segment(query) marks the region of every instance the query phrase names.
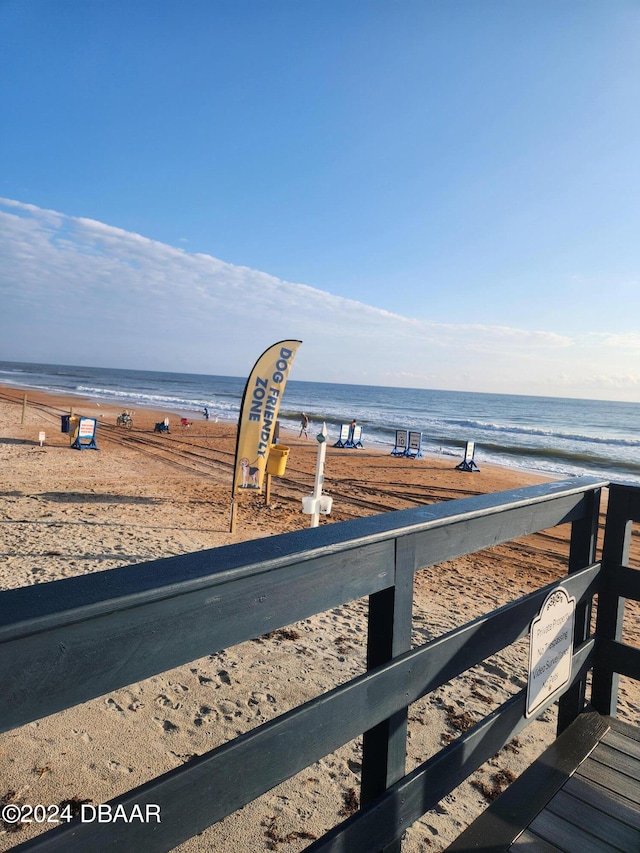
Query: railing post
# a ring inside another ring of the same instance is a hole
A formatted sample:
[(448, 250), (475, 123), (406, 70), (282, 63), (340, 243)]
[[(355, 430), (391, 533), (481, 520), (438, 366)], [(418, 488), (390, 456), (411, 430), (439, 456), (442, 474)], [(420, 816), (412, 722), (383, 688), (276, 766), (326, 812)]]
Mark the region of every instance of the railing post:
[[(616, 570), (621, 566), (628, 566), (632, 527), (634, 495), (629, 487), (611, 485), (610, 489), (603, 547), (601, 583), (599, 588), (596, 633), (597, 640), (621, 641), (625, 600), (619, 596), (615, 584)], [(616, 716), (619, 675), (614, 670), (613, 665), (598, 654), (598, 645), (596, 645), (596, 661), (593, 671), (591, 698), (594, 708), (603, 714)]]
[[(405, 536), (395, 540), (395, 586), (369, 596), (367, 669), (370, 670), (411, 649), (411, 639), (415, 550), (413, 536)], [(405, 770), (408, 711), (404, 709), (363, 734), (363, 757), (361, 787), (361, 806), (365, 805), (381, 794), (390, 786), (404, 776)], [(384, 853), (398, 853), (402, 846), (399, 838), (384, 849)]]
[[(585, 515), (572, 523), (568, 564), (568, 573), (571, 574), (595, 562), (596, 557), (599, 522), (601, 490), (597, 489), (585, 494)], [(561, 734), (585, 707), (586, 678), (577, 682), (560, 698), (558, 706), (557, 734)], [(576, 608), (574, 634), (574, 647), (578, 647), (589, 638), (592, 613), (592, 601), (588, 600)]]

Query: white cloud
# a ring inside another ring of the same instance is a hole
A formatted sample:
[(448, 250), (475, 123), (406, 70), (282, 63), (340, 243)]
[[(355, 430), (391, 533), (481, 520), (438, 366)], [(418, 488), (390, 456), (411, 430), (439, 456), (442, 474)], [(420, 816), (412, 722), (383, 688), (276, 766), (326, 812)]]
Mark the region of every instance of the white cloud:
[(0, 359), (38, 361), (244, 375), (262, 350), (278, 339), (297, 338), (305, 342), (296, 359), (296, 378), (504, 392), (640, 398), (639, 380), (629, 371), (628, 354), (640, 347), (640, 335), (591, 334), (576, 339), (547, 330), (531, 331), (502, 326), (431, 323), (397, 314), (201, 254), (194, 254), (88, 218), (76, 218), (7, 199), (0, 201), (0, 291), (3, 309), (0, 318)]
[(587, 346), (592, 345), (616, 349), (633, 350), (640, 350), (640, 333), (593, 333), (584, 337), (584, 341)]

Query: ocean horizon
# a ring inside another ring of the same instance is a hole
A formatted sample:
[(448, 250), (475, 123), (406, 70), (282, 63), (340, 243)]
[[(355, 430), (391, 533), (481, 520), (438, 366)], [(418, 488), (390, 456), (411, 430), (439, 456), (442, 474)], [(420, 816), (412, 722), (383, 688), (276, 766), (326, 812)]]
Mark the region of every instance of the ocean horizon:
[[(392, 452), (396, 429), (422, 433), (422, 452), (461, 458), (467, 441), (476, 442), (475, 461), (481, 469), (483, 463), (533, 471), (555, 477), (591, 475), (618, 481), (640, 484), (640, 403), (635, 403), (474, 392), (462, 392), (288, 380), (278, 416), (282, 429), (298, 429), (301, 412), (306, 412), (311, 422), (309, 436), (314, 436), (324, 421), (327, 425), (329, 444), (337, 442), (341, 425), (355, 418), (363, 429), (363, 446)], [(192, 417), (207, 407), (215, 419), (237, 423), (246, 377), (238, 377), (2, 361), (0, 365), (0, 383), (21, 388), (72, 395), (131, 408), (156, 409), (169, 415)]]

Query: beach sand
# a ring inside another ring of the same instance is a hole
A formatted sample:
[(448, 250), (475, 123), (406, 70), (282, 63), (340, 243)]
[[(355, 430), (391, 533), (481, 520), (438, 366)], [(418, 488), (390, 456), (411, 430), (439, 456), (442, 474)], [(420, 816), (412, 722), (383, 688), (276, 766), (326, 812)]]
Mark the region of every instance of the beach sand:
[[(22, 391), (0, 387), (0, 518), (3, 539), (0, 551), (0, 585), (4, 590), (308, 527), (310, 518), (301, 513), (301, 497), (311, 493), (318, 443), (283, 432), (279, 441), (291, 448), (285, 476), (273, 479), (270, 505), (260, 494), (241, 495), (236, 532), (229, 533), (231, 476), (236, 434), (235, 425), (196, 417), (187, 428), (173, 412), (137, 410), (131, 432), (116, 426), (117, 409), (109, 405), (30, 392), (24, 409)], [(365, 671), (366, 601), (358, 601), (156, 676), (0, 736), (1, 795), (6, 801), (49, 804), (75, 798), (98, 804), (108, 800)], [(361, 739), (356, 739), (177, 849), (184, 851), (298, 851), (351, 812), (359, 794)], [(416, 576), (413, 637), (415, 646), (564, 574), (568, 549), (567, 526), (432, 567)], [(325, 491), (333, 497), (333, 512), (321, 524), (542, 482), (542, 476), (486, 466), (476, 473), (455, 471), (456, 457), (394, 458), (386, 452), (344, 450), (327, 446)], [(523, 641), (409, 707), (408, 771), (526, 683), (527, 643)], [(550, 710), (407, 832), (403, 851), (440, 851), (486, 806), (489, 797), (523, 769), (553, 739), (555, 712)], [(74, 413), (98, 419), (97, 450), (70, 450), (68, 435), (60, 432), (60, 418), (73, 407)], [(621, 678), (620, 717), (639, 723), (640, 690)], [(11, 832), (0, 824), (0, 851), (9, 849), (42, 829), (32, 824)], [(638, 612), (632, 609), (626, 626), (630, 641), (638, 643)], [(153, 425), (169, 416), (171, 434), (154, 434)], [(633, 535), (633, 565), (640, 565), (638, 539)]]

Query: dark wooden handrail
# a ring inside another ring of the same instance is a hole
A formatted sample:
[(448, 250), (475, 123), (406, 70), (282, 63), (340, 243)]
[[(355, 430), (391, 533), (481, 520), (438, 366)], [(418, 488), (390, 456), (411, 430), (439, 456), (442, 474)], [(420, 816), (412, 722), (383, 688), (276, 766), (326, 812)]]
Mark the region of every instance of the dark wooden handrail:
[(163, 824), (68, 824), (14, 848), (21, 851), (169, 850), (364, 732), (361, 811), (312, 845), (313, 851), (399, 849), (401, 833), (526, 725), (524, 692), (517, 695), (408, 775), (403, 771), (407, 705), (524, 636), (553, 583), (412, 650), (410, 640), (414, 573), (428, 566), (561, 524), (572, 523), (568, 575), (561, 583), (578, 602), (572, 683), (560, 701), (560, 729), (582, 709), (589, 669), (610, 711), (616, 672), (640, 677), (640, 653), (621, 648), (615, 624), (590, 637), (588, 624), (594, 594), (612, 596), (600, 619), (620, 610), (620, 592), (640, 600), (640, 583), (625, 563), (630, 529), (621, 516), (640, 514), (639, 489), (612, 486), (609, 511), (617, 513), (613, 527), (622, 530), (627, 546), (609, 545), (608, 565), (595, 559), (599, 496), (608, 483), (590, 478), (574, 479), (400, 511), (0, 593), (0, 729), (4, 731), (364, 596), (370, 599), (367, 673), (129, 792), (112, 803), (160, 803)]

